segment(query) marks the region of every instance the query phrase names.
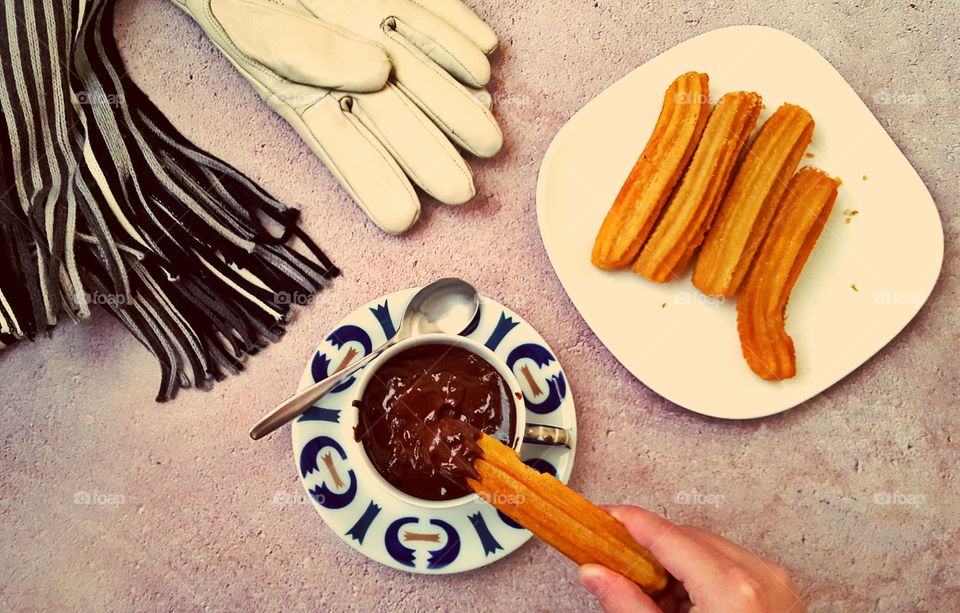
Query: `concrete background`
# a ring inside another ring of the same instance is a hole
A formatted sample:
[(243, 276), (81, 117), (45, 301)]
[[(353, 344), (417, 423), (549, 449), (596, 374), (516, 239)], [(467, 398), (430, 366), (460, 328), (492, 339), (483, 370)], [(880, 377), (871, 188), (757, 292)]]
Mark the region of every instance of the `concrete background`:
[[(51, 338), (0, 353), (0, 458), (0, 605), (5, 609), (164, 610), (201, 609), (581, 609), (596, 606), (576, 582), (574, 565), (534, 541), (502, 562), (469, 574), (439, 578), (407, 575), (370, 562), (340, 542), (307, 504), (278, 504), (274, 500), (300, 496), (287, 431), (254, 445), (245, 433), (255, 418), (293, 390), (306, 358), (319, 339), (342, 315), (373, 296), (445, 275), (461, 275), (525, 315), (560, 353), (580, 408), (580, 448), (572, 483), (595, 501), (639, 503), (677, 520), (713, 529), (789, 567), (815, 611), (960, 610), (958, 442), (958, 238), (960, 182), (960, 58), (960, 6), (951, 2), (698, 3), (483, 0), (472, 3), (501, 36), (492, 85), (508, 145), (495, 160), (474, 163), (479, 193), (474, 203), (457, 210), (428, 204), (422, 224), (402, 239), (384, 237), (364, 218), (294, 133), (266, 108), (192, 23), (164, 0), (128, 0), (119, 7), (117, 32), (131, 75), (190, 138), (241, 168), (284, 201), (303, 208), (306, 226), (346, 273), (294, 322), (286, 339), (249, 362), (249, 370), (206, 393), (188, 392), (166, 406), (153, 403), (159, 368), (115, 320), (101, 314), (80, 326), (61, 325)], [(578, 316), (551, 269), (535, 226), (534, 189), (538, 165), (554, 133), (579, 107), (630, 69), (697, 33), (744, 22), (784, 28), (819, 49), (846, 77), (913, 163), (938, 203), (948, 239), (942, 276), (929, 302), (904, 332), (867, 364), (815, 399), (783, 415), (753, 422), (727, 423), (697, 416), (658, 398), (617, 364)], [(694, 491), (723, 498), (714, 506), (677, 504)], [(75, 504), (79, 492), (88, 493), (101, 504)], [(886, 493), (901, 504), (876, 504)]]

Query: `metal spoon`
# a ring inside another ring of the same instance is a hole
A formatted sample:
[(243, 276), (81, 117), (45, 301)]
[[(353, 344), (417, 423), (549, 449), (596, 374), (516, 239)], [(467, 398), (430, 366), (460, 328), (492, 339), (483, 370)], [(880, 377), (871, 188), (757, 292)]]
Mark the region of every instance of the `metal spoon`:
[(250, 431), (250, 438), (258, 440), (299, 416), (327, 393), (356, 371), (374, 359), (388, 348), (405, 339), (424, 334), (440, 332), (460, 335), (471, 323), (479, 310), (479, 295), (473, 286), (458, 278), (444, 278), (427, 285), (415, 294), (405, 310), (400, 327), (395, 335), (362, 359), (349, 365), (290, 397), (262, 418)]

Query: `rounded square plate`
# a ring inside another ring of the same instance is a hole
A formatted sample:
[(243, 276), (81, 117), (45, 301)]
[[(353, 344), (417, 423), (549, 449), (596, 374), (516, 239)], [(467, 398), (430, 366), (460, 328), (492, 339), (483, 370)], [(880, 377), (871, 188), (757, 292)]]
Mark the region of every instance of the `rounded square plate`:
[[(545, 246), (561, 282), (587, 323), (623, 365), (653, 390), (674, 403), (701, 414), (732, 419), (756, 418), (784, 411), (820, 393), (858, 367), (894, 338), (921, 308), (937, 280), (943, 257), (943, 231), (934, 201), (914, 169), (843, 77), (817, 51), (787, 33), (765, 27), (739, 26), (709, 32), (685, 42), (642, 65), (593, 99), (562, 128), (549, 148), (539, 173), (537, 196), (538, 221)], [(677, 75), (693, 70), (709, 73), (712, 99), (734, 90), (755, 90), (765, 99), (761, 123), (784, 101), (808, 108), (817, 123), (813, 141), (801, 165), (814, 165), (843, 180), (837, 203), (823, 233), (793, 291), (788, 307), (787, 330), (795, 342), (799, 370), (796, 378), (778, 383), (764, 381), (751, 372), (741, 356), (734, 300), (723, 301), (701, 295), (689, 282), (690, 272), (670, 284), (655, 284), (627, 270), (611, 273), (594, 268), (590, 262), (591, 247), (600, 224), (650, 134), (661, 108), (663, 92)]]

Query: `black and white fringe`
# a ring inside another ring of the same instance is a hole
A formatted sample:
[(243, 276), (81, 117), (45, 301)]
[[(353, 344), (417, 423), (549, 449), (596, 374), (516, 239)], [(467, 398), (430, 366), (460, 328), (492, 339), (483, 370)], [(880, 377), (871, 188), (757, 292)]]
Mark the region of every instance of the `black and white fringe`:
[[(170, 399), (180, 387), (205, 387), (242, 368), (243, 359), (282, 336), (291, 305), (303, 304), (340, 271), (298, 227), (298, 211), (282, 205), (239, 171), (191, 144), (172, 126), (141, 90), (127, 78), (112, 34), (114, 0), (21, 0), (4, 2), (0, 19), (0, 346), (47, 332), (64, 313), (73, 318), (88, 317), (91, 303), (111, 311), (159, 360), (162, 374), (158, 400)], [(286, 246), (296, 238), (302, 249)]]

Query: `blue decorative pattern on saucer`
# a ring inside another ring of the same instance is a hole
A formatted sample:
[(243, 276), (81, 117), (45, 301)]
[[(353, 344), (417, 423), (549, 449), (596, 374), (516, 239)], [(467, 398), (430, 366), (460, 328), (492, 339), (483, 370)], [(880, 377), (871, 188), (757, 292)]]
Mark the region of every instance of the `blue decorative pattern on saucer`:
[[(386, 487), (382, 479), (358, 456), (363, 453), (353, 434), (356, 417), (350, 404), (356, 375), (333, 390), (292, 425), (294, 459), (303, 485), (320, 516), (346, 543), (372, 559), (392, 567), (416, 573), (437, 574), (460, 572), (484, 566), (505, 557), (529, 539), (530, 533), (479, 498), (467, 504), (448, 508), (425, 508), (397, 499)], [(575, 409), (566, 378), (554, 352), (533, 328), (510, 309), (484, 297), (478, 317), (464, 334), (493, 350), (513, 372), (523, 390), (528, 422), (570, 428), (574, 442), (571, 449), (532, 444), (524, 445), (521, 452), (525, 462), (540, 471), (551, 473), (566, 483), (572, 469), (576, 436)], [(419, 287), (393, 293), (360, 307), (342, 320), (311, 356), (300, 382), (300, 389), (326, 376), (329, 372), (363, 357), (395, 333), (408, 301)]]

